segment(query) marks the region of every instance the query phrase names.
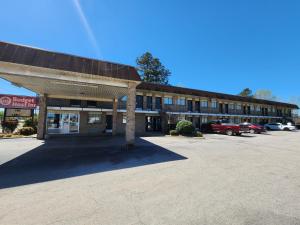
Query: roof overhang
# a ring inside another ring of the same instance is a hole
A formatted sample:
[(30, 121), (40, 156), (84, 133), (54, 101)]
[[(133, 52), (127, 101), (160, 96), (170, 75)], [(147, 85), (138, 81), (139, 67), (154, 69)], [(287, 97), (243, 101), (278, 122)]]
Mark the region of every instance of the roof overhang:
[(73, 72), (26, 65), (0, 61), (0, 77), (12, 83), (17, 86), (23, 87), (41, 95), (46, 94), (50, 97), (59, 98), (68, 98), (81, 99), (100, 100), (118, 98), (122, 96), (127, 95), (129, 83), (135, 83), (136, 85), (140, 83), (139, 81), (135, 81), (102, 76), (97, 75)]

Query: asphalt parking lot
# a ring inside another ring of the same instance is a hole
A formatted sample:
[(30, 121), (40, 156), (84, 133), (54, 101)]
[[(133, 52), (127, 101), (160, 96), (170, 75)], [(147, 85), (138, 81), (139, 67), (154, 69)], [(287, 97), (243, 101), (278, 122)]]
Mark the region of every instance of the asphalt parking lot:
[(282, 225), (300, 224), (300, 132), (270, 132), (264, 135), (247, 135), (243, 137), (212, 134), (206, 135), (205, 139), (178, 137), (147, 137), (138, 139), (137, 148), (127, 153), (122, 147), (123, 139), (115, 138), (61, 139), (44, 142), (33, 139), (0, 140), (0, 224), (31, 224), (109, 224), (118, 225), (124, 224), (139, 225), (143, 224), (198, 225), (233, 225), (237, 224)]

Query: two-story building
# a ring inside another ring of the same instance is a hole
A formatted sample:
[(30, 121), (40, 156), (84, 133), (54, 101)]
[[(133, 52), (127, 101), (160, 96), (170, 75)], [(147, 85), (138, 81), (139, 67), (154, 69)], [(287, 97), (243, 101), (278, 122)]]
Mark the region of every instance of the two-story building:
[(18, 86), (31, 90), (39, 95), (39, 111), (38, 138), (42, 139), (49, 136), (70, 134), (85, 135), (99, 135), (109, 133), (114, 134), (125, 134), (128, 145), (132, 144), (136, 134), (143, 134), (147, 132), (165, 132), (176, 125), (177, 121), (184, 119), (192, 121), (197, 128), (211, 120), (220, 119), (228, 119), (236, 124), (245, 121), (256, 123), (264, 123), (274, 121), (289, 120), (293, 109), (298, 109), (296, 105), (285, 103), (257, 99), (179, 87), (142, 82), (135, 68), (131, 66), (81, 57), (3, 42), (0, 42), (0, 77)]

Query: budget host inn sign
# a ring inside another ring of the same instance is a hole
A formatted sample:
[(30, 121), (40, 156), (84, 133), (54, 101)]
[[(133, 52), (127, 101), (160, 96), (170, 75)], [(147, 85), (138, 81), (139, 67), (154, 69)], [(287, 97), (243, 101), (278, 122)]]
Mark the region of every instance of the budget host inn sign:
[(5, 108), (18, 108), (29, 109), (33, 109), (37, 107), (37, 98), (35, 97), (24, 96), (8, 95), (4, 95), (0, 94), (0, 107)]

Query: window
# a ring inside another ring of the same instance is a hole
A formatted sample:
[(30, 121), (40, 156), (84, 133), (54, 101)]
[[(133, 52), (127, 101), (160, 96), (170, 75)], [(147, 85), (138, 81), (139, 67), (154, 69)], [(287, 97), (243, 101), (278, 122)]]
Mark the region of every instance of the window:
[(158, 111), (159, 110), (162, 108), (162, 101), (161, 97), (156, 97), (155, 100), (155, 107)]
[(172, 105), (173, 103), (173, 101), (171, 97), (164, 97), (164, 104), (168, 105)]
[(126, 102), (127, 100), (127, 96), (123, 96), (121, 99), (121, 101)]
[(148, 110), (152, 110), (152, 96), (147, 96), (147, 108)]
[(272, 112), (275, 113), (275, 107), (272, 107)]
[(123, 124), (126, 124), (127, 120), (126, 114), (123, 114), (122, 121)]
[(75, 106), (80, 107), (81, 105), (81, 100), (70, 100), (70, 104), (71, 106)]
[(143, 96), (141, 95), (136, 95), (136, 109), (143, 109)]
[(195, 110), (198, 112), (200, 112), (200, 103), (201, 102), (197, 101), (195, 103)]
[(257, 106), (256, 109), (257, 112), (260, 112), (261, 111), (261, 107), (259, 106)]
[(177, 105), (185, 105), (185, 98), (178, 98), (177, 101)]
[(88, 124), (93, 124), (100, 123), (101, 121), (101, 113), (97, 112), (88, 112)]
[(187, 102), (188, 106), (188, 111), (192, 112), (193, 110), (193, 105), (192, 100), (188, 100)]
[(253, 111), (254, 111), (254, 105), (250, 105), (250, 110)]
[(208, 107), (208, 101), (206, 100), (201, 100), (201, 107)]
[(235, 106), (234, 108), (235, 104), (234, 103), (230, 103), (229, 105), (229, 109), (234, 110)]
[(237, 104), (236, 107), (237, 110), (241, 110), (242, 108), (241, 104)]
[(97, 106), (97, 102), (95, 101), (87, 101), (87, 107), (90, 107), (95, 108)]
[(211, 108), (217, 108), (217, 101), (213, 99), (211, 103)]
[(207, 117), (203, 116), (201, 118), (201, 123), (207, 123), (208, 121)]

